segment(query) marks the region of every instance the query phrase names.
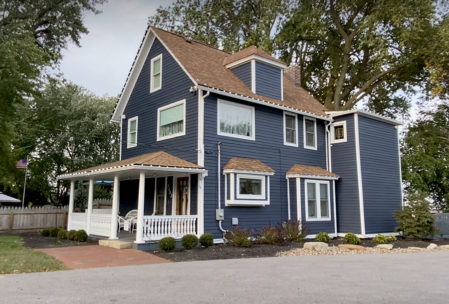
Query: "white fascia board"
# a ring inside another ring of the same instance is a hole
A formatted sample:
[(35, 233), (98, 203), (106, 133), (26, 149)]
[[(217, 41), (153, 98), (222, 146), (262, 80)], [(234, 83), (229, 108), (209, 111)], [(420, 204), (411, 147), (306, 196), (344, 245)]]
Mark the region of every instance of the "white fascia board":
[(287, 68), (287, 65), (280, 63), (276, 61), (272, 60), (256, 55), (253, 55), (246, 57), (231, 63), (228, 64), (224, 67), (228, 68), (232, 68), (246, 63), (252, 60), (257, 60), (257, 61), (283, 69)]
[(309, 179), (326, 180), (337, 180), (340, 178), (338, 177), (323, 176), (315, 175), (310, 175), (292, 174), (287, 174), (286, 177), (289, 178), (305, 178)]
[(365, 231), (366, 227), (365, 224), (364, 201), (363, 183), (362, 178), (361, 161), (360, 152), (359, 129), (358, 117), (358, 113), (354, 113), (354, 125), (356, 158), (357, 180), (358, 187), (359, 205), (361, 232), (362, 235), (365, 235)]
[(157, 38), (159, 41), (174, 59), (185, 73), (190, 78), (194, 85), (197, 85), (197, 83), (191, 75), (174, 55), (170, 49), (166, 45), (160, 37), (155, 33), (150, 26), (134, 61), (123, 90), (117, 105), (112, 116), (111, 121), (115, 122), (119, 122), (124, 110), (125, 109), (138, 78), (148, 55), (155, 38)]
[(326, 113), (330, 115), (332, 117), (337, 117), (350, 114), (356, 114), (377, 120), (387, 123), (395, 125), (402, 125), (402, 123), (398, 121), (382, 115), (370, 112), (367, 111), (354, 109), (355, 110), (334, 111), (326, 111)]
[(227, 169), (228, 170), (223, 170), (223, 174), (227, 174), (231, 173), (242, 174), (255, 175), (259, 175), (270, 176), (275, 174), (274, 172), (256, 171), (245, 170)]
[(197, 88), (202, 90), (221, 95), (246, 101), (256, 104), (270, 107), (306, 116), (315, 118), (326, 121), (332, 121), (332, 118), (328, 117), (321, 116), (311, 113), (303, 111), (298, 110), (290, 107), (276, 104), (266, 101), (245, 96), (222, 90), (201, 85), (198, 85)]

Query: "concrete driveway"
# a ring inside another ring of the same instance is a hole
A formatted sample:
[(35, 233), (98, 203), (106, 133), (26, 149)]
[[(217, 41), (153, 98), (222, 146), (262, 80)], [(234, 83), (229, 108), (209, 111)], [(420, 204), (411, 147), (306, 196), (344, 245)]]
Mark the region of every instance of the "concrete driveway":
[(227, 260), (102, 268), (44, 273), (0, 276), (1, 302), (6, 303), (209, 303), (414, 303), (449, 303), (449, 252), (435, 252), (402, 254), (335, 256), (312, 256)]

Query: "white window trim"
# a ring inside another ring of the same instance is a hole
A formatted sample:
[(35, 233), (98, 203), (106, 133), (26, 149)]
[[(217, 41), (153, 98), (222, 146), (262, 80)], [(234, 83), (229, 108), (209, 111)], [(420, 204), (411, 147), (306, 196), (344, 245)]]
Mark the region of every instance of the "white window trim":
[[(231, 137), (236, 138), (248, 140), (255, 140), (255, 107), (253, 106), (243, 105), (238, 103), (225, 100), (221, 99), (217, 99), (217, 134), (223, 136)], [(252, 114), (252, 135), (251, 137), (233, 134), (226, 133), (220, 131), (220, 104), (226, 104), (246, 109), (250, 109)]]
[[(315, 118), (305, 117), (304, 115), (303, 122), (303, 134), (304, 148), (308, 149), (317, 150), (317, 127), (316, 120)], [(314, 146), (309, 146), (307, 145), (306, 132), (306, 120), (313, 121), (314, 123)]]
[[(129, 119), (128, 120), (127, 137), (127, 148), (132, 148), (137, 146), (138, 140), (138, 116), (136, 116)], [(132, 121), (136, 121), (136, 143), (131, 143), (130, 140), (130, 126)]]
[[(165, 106), (158, 108), (157, 115), (157, 126), (156, 130), (157, 134), (157, 141), (160, 141), (185, 135), (186, 133), (186, 101), (184, 98), (183, 100), (175, 102)], [(178, 105), (182, 105), (184, 106), (183, 117), (183, 132), (161, 137), (160, 134), (160, 112), (173, 107), (178, 106)]]
[[(162, 69), (163, 71), (162, 64), (162, 54), (159, 54), (159, 55), (151, 59), (150, 72), (150, 93), (156, 92), (162, 88)], [(160, 83), (159, 87), (154, 87), (153, 69), (153, 65), (155, 61), (159, 60), (160, 58)]]
[[(332, 144), (337, 143), (347, 142), (347, 132), (346, 121), (338, 121), (340, 122), (335, 122), (332, 124), (331, 131), (331, 142)], [(338, 126), (343, 126), (344, 134), (344, 138), (342, 139), (335, 139), (335, 133), (334, 128)]]
[[(245, 174), (241, 174), (233, 172), (224, 172), (225, 178), (224, 192), (225, 194), (225, 206), (254, 206), (254, 207), (270, 205), (270, 177), (274, 173), (260, 174), (251, 174), (249, 173)], [(266, 179), (266, 184), (264, 181), (263, 184), (264, 198), (260, 199), (256, 198), (252, 195), (245, 195), (245, 199), (240, 199), (238, 192), (236, 197), (236, 192), (239, 189), (235, 189), (236, 187), (236, 183), (235, 181), (237, 177), (237, 185), (239, 185), (238, 181), (239, 181), (240, 176), (245, 177), (257, 179)], [(227, 197), (228, 189), (228, 174), (229, 176), (229, 198)]]
[[(298, 147), (298, 119), (297, 114), (289, 112), (285, 112), (284, 110), (283, 115), (283, 123), (284, 133), (284, 145)], [(295, 124), (296, 132), (295, 143), (291, 143), (287, 142), (286, 121), (286, 116), (291, 116), (295, 117)]]
[[(260, 199), (265, 200), (266, 198), (266, 189), (265, 184), (266, 176), (256, 175), (251, 175), (237, 174), (237, 183), (238, 189), (236, 189), (236, 194), (237, 199)], [(245, 194), (241, 194), (240, 191), (240, 180), (241, 178), (248, 179), (260, 180), (261, 182), (261, 187), (262, 193), (259, 195)]]
[[(304, 195), (306, 219), (306, 221), (331, 221), (331, 209), (330, 190), (330, 186), (329, 181), (317, 180), (307, 180), (307, 178), (304, 182)], [(315, 218), (311, 218), (309, 217), (308, 208), (308, 191), (307, 184), (310, 184), (308, 183), (312, 183), (316, 185), (315, 188), (316, 193), (317, 213), (317, 217)], [(327, 217), (321, 217), (321, 209), (319, 185), (321, 184), (326, 184), (327, 188), (328, 196), (328, 212), (329, 216)]]

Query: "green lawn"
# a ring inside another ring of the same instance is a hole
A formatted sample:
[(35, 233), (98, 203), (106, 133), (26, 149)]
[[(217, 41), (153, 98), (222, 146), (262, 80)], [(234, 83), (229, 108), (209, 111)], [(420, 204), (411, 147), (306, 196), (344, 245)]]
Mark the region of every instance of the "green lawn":
[(0, 274), (21, 273), (54, 271), (67, 269), (62, 263), (52, 257), (40, 252), (27, 248), (23, 247), (22, 242), (22, 238), (18, 236), (0, 236)]

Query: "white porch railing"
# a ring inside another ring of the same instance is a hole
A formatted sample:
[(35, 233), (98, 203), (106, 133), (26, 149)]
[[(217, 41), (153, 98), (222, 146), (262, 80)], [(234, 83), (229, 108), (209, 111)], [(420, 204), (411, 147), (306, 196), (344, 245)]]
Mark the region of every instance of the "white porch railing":
[(187, 234), (196, 234), (197, 215), (182, 215), (178, 216), (143, 216), (143, 240), (146, 241), (155, 240), (159, 240), (165, 237), (181, 238)]
[(72, 213), (69, 213), (70, 221), (69, 219), (70, 227), (68, 227), (68, 230), (86, 230), (87, 228), (87, 214), (84, 212), (76, 212)]

